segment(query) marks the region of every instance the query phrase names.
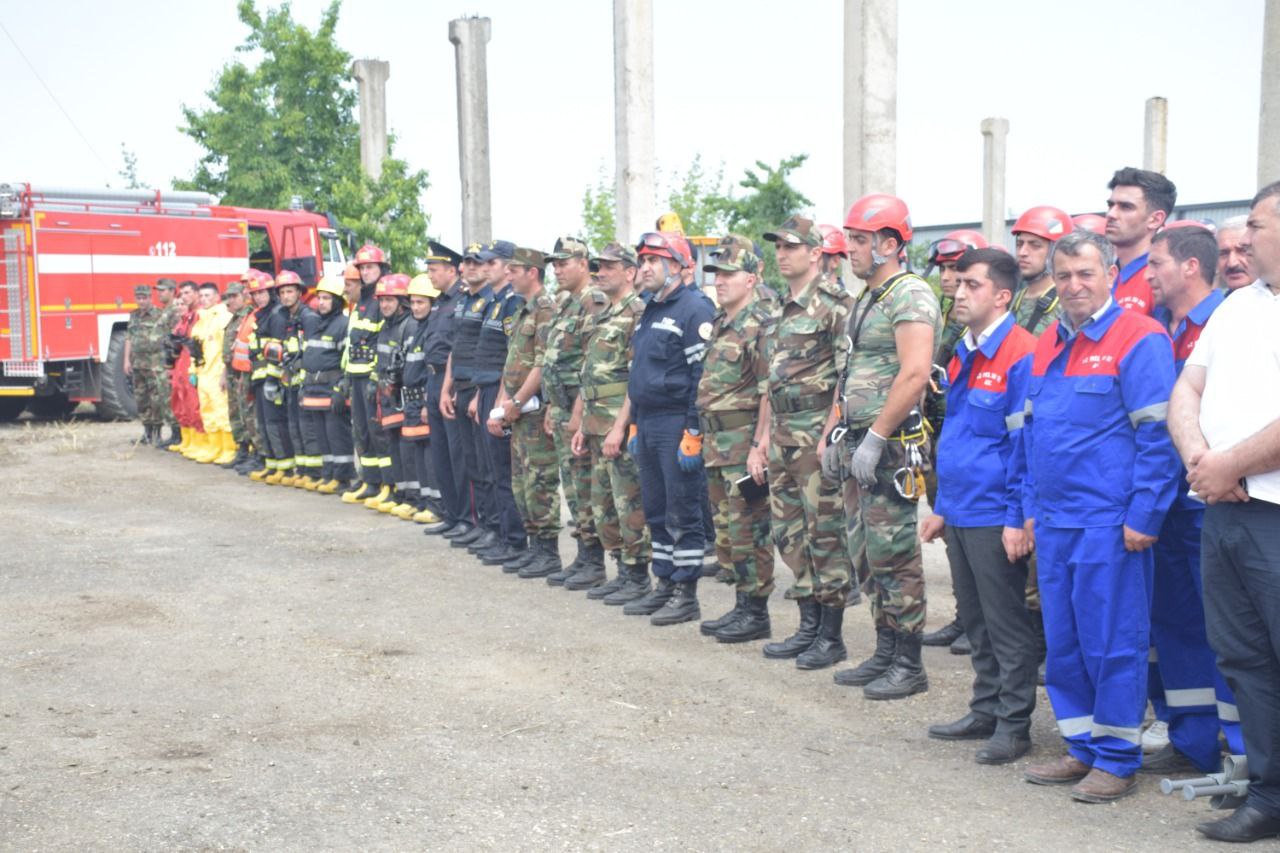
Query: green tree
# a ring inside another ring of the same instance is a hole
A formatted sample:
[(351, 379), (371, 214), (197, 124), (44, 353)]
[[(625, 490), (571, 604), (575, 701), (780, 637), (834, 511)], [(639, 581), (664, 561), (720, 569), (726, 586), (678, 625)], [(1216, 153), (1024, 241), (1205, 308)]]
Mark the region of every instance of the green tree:
[(121, 156), (123, 165), (118, 174), (125, 182), (125, 189), (138, 189), (143, 188), (143, 184), (139, 181), (137, 173), (137, 155), (121, 142)]
[(765, 280), (777, 287), (779, 280), (774, 247), (761, 241), (761, 235), (770, 229), (779, 225), (788, 217), (808, 207), (813, 203), (789, 183), (789, 175), (807, 160), (808, 154), (799, 154), (781, 160), (775, 168), (757, 159), (754, 169), (748, 168), (738, 186), (746, 190), (746, 194), (736, 197), (727, 194), (708, 202), (722, 211), (726, 230), (761, 242), (765, 261)]
[(427, 173), (391, 156), (394, 139), (390, 139), (381, 177), (376, 183), (365, 174), (360, 163), (356, 88), (349, 72), (352, 58), (334, 39), (341, 3), (335, 0), (324, 11), (315, 32), (293, 20), (288, 2), (261, 14), (252, 0), (240, 0), (236, 12), (249, 33), (237, 53), (260, 52), (261, 60), (252, 69), (238, 58), (224, 66), (208, 96), (213, 106), (205, 111), (183, 106), (184, 125), (180, 129), (205, 149), (190, 179), (174, 181), (177, 188), (209, 191), (231, 205), (282, 209), (296, 196), (332, 213), (362, 241), (375, 242), (387, 251), (395, 268), (408, 271), (426, 254), (428, 220), (419, 200), (428, 183)]
[(587, 187), (584, 191), (582, 201), (582, 236), (593, 249), (599, 249), (616, 238), (616, 196), (613, 176), (607, 172), (602, 164), (595, 185)]
[(679, 215), (686, 234), (692, 236), (714, 236), (722, 234), (725, 229), (726, 212), (721, 202), (724, 196), (723, 177), (724, 170), (722, 164), (713, 176), (704, 169), (700, 154), (695, 156), (688, 169), (682, 174), (678, 172), (673, 174), (667, 198), (668, 208)]

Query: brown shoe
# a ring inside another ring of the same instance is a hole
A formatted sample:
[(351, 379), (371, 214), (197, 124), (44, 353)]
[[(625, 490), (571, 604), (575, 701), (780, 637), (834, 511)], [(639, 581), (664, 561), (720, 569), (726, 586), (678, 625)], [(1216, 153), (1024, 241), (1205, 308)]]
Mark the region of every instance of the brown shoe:
[(1061, 785), (1075, 783), (1085, 778), (1090, 772), (1090, 767), (1068, 753), (1059, 758), (1056, 762), (1029, 766), (1024, 772), (1025, 780), (1034, 784), (1043, 785)]
[(1074, 800), (1089, 803), (1108, 803), (1122, 798), (1135, 792), (1137, 787), (1136, 775), (1124, 778), (1119, 777), (1094, 767), (1085, 778), (1072, 788), (1071, 793)]

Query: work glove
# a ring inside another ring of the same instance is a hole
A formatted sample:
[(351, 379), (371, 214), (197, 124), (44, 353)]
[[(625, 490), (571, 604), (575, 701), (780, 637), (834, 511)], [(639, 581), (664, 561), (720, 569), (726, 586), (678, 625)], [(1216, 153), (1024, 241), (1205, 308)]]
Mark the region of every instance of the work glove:
[(636, 424), (630, 424), (629, 429), (627, 443), (627, 450), (630, 455), (634, 457), (638, 454), (638, 434)]
[(191, 386), (196, 387), (198, 381), (197, 376), (193, 374), (189, 374), (188, 378)]
[(866, 434), (854, 452), (850, 465), (850, 473), (864, 489), (874, 486), (876, 480), (875, 473), (885, 448), (886, 439), (877, 434), (872, 430), (868, 429)]
[(841, 470), (840, 448), (838, 443), (827, 445), (823, 451), (820, 462), (822, 479), (829, 483), (838, 484), (842, 481)]
[(703, 467), (702, 450), (702, 436), (700, 432), (685, 430), (677, 452), (677, 462), (682, 471), (689, 473), (697, 472)]
[(281, 402), (281, 391), (280, 386), (277, 380), (273, 378), (268, 378), (264, 383), (263, 389), (265, 398), (269, 403), (278, 404)]

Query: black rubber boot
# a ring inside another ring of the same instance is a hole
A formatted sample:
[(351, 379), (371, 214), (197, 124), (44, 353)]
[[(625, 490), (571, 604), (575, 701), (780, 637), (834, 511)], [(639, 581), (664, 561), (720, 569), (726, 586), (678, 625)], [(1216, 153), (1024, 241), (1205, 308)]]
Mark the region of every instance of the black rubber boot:
[(698, 619), (701, 613), (696, 591), (697, 580), (678, 583), (674, 594), (650, 617), (650, 624), (657, 626), (663, 626), (681, 623)]
[(517, 574), (521, 578), (544, 578), (563, 571), (556, 538), (536, 539), (534, 547), (540, 552), (529, 563), (519, 570)]
[(893, 664), (881, 677), (866, 685), (862, 691), (867, 699), (881, 700), (901, 699), (928, 690), (928, 681), (921, 658), (922, 644), (922, 636), (917, 633), (896, 633), (897, 649)]
[(700, 625), (700, 632), (706, 636), (713, 636), (719, 631), (738, 619), (742, 615), (747, 603), (748, 593), (738, 592), (736, 596), (735, 606), (729, 611), (717, 619), (703, 621)]
[(774, 659), (784, 659), (795, 658), (810, 647), (817, 638), (821, 613), (821, 607), (812, 597), (796, 600), (800, 611), (800, 623), (795, 634), (778, 643), (766, 644), (763, 648), (764, 657)]
[(623, 564), (619, 570), (624, 579), (622, 585), (616, 590), (603, 596), (603, 602), (607, 605), (612, 606), (623, 605), (641, 598), (650, 592), (650, 583), (648, 573), (647, 564), (641, 563), (633, 565)]
[(864, 686), (874, 681), (888, 671), (893, 664), (896, 653), (897, 635), (891, 628), (879, 627), (876, 631), (876, 646), (872, 656), (853, 669), (839, 672), (834, 676), (835, 683), (844, 686)]
[(625, 604), (623, 612), (627, 615), (640, 615), (649, 616), (660, 610), (675, 593), (676, 584), (668, 578), (658, 578), (654, 588), (641, 597)]
[(586, 590), (603, 584), (607, 578), (603, 547), (599, 543), (585, 547), (578, 571), (566, 578), (563, 583), (564, 589), (574, 591)]
[(923, 645), (930, 646), (944, 647), (949, 646), (965, 632), (959, 621), (956, 619), (937, 630), (926, 634), (922, 638)]
[(718, 630), (715, 634), (717, 641), (723, 643), (738, 643), (771, 638), (771, 626), (768, 611), (768, 597), (747, 596), (745, 605), (738, 618), (734, 621)]
[(847, 650), (843, 642), (842, 629), (844, 606), (842, 601), (839, 605), (822, 607), (818, 637), (811, 646), (797, 657), (796, 664), (798, 669), (811, 670), (826, 668), (847, 659)]

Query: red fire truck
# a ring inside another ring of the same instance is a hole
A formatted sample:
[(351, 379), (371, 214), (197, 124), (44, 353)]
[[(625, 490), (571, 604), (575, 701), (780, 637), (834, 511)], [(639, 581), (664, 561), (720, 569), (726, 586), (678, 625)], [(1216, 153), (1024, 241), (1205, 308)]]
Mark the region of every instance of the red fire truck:
[(128, 315), (136, 306), (132, 291), (137, 284), (154, 284), (158, 278), (225, 284), (238, 279), (249, 265), (272, 274), (291, 269), (312, 285), (323, 274), (341, 275), (346, 262), (341, 228), (333, 218), (301, 209), (274, 211), (221, 206), (206, 193), (147, 190), (82, 190), (13, 183), (0, 187), (0, 421), (15, 419), (26, 407), (40, 415), (64, 415), (82, 401), (94, 402), (100, 415), (111, 418), (135, 417), (136, 407), (121, 365)]

